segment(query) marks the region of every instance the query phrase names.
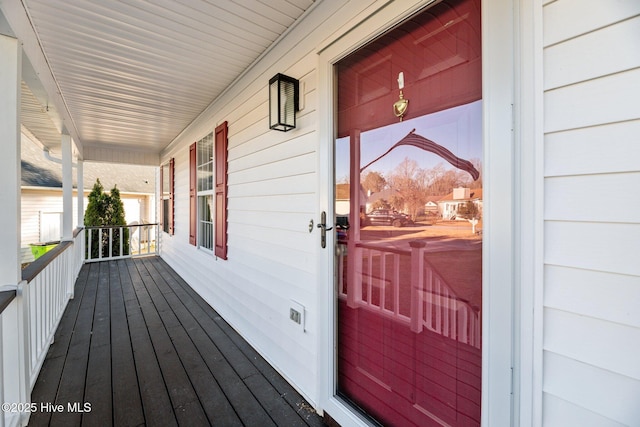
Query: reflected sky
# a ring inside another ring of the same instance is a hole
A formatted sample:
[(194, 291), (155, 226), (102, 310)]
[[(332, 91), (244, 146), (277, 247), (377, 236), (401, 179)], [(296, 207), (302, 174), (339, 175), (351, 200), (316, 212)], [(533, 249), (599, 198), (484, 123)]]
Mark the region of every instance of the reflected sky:
[[(482, 158), (482, 100), (471, 103), (368, 131), (361, 134), (361, 166), (365, 165), (381, 155), (401, 139), (414, 129), (417, 134), (429, 139), (446, 148), (460, 158), (469, 160)], [(435, 154), (410, 146), (401, 146), (394, 149), (390, 153), (369, 166), (364, 172), (377, 171), (386, 176), (406, 157), (417, 161), (419, 166), (423, 169), (430, 169), (441, 163), (447, 168), (454, 169), (445, 160)], [(337, 139), (336, 144), (335, 176), (337, 182), (342, 182), (349, 177), (349, 137)]]

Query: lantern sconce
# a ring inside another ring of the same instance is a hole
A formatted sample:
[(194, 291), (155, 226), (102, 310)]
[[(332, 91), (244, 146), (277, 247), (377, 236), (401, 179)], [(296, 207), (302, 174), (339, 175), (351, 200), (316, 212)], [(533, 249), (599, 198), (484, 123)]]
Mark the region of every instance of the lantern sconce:
[(299, 81), (291, 77), (278, 73), (269, 80), (269, 125), (270, 129), (286, 132), (296, 127), (296, 112), (299, 111)]

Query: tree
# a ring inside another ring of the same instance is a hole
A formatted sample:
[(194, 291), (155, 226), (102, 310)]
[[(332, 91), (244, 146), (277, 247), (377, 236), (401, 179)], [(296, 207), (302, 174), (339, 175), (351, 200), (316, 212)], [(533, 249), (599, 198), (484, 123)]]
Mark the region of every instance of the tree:
[(372, 193), (376, 193), (382, 191), (386, 187), (387, 183), (383, 175), (376, 171), (370, 171), (362, 178), (361, 184), (367, 194)]
[(457, 215), (463, 218), (468, 219), (478, 218), (479, 214), (479, 210), (477, 205), (474, 202), (469, 200), (464, 206), (459, 207), (457, 211)]
[(390, 187), (394, 189), (394, 194), (391, 198), (391, 203), (398, 211), (407, 211), (415, 222), (418, 214), (422, 211), (427, 200), (427, 194), (425, 171), (419, 167), (418, 163), (414, 160), (406, 157), (394, 170), (389, 179)]
[(431, 195), (445, 195), (450, 193), (454, 187), (469, 187), (472, 181), (471, 177), (467, 172), (456, 169), (447, 169), (442, 162), (431, 169), (426, 171), (428, 184), (428, 190)]
[(477, 158), (472, 158), (474, 159), (470, 159), (470, 161), (473, 165), (480, 173), (480, 175), (478, 179), (472, 182), (469, 186), (472, 189), (482, 188), (483, 184), (482, 172), (483, 172), (482, 164), (481, 160)]
[[(86, 210), (84, 220), (85, 226), (97, 226), (101, 227), (116, 226), (122, 226), (126, 225), (124, 206), (120, 197), (120, 193), (116, 186), (110, 191), (110, 194), (105, 193), (102, 185), (99, 179), (97, 179), (88, 198), (89, 200)], [(91, 258), (98, 258), (101, 252), (103, 256), (109, 256), (109, 233), (108, 229), (103, 230), (101, 237), (99, 230), (90, 230), (87, 234), (87, 250), (91, 250)], [(126, 228), (122, 229), (116, 227), (111, 229), (111, 240), (112, 254), (119, 254), (124, 255), (129, 254), (129, 230)], [(91, 247), (88, 246), (89, 234), (91, 232)], [(122, 231), (122, 252), (120, 252), (121, 236), (121, 229)]]
[(381, 209), (389, 209), (392, 207), (390, 203), (385, 199), (378, 199), (371, 205), (372, 210)]

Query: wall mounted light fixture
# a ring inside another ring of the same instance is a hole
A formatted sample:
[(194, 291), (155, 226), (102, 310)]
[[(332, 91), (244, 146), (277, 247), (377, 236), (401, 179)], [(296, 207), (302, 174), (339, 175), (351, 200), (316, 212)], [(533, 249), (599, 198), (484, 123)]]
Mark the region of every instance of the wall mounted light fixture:
[(279, 73), (270, 79), (269, 84), (269, 123), (270, 129), (272, 129), (286, 132), (296, 127), (296, 113), (299, 109), (299, 81), (291, 77)]

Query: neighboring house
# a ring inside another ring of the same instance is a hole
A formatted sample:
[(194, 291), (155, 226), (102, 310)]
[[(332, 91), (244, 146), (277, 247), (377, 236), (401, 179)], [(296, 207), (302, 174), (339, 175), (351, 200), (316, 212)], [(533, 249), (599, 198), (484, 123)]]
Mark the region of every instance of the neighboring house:
[(431, 214), (431, 215), (439, 213), (439, 209), (438, 202), (442, 197), (443, 196), (428, 196), (424, 208), (425, 214)]
[[(386, 203), (390, 204), (392, 203), (395, 190), (388, 188), (378, 192), (368, 192), (367, 197), (363, 200), (366, 200), (365, 208), (365, 212), (368, 213), (374, 209), (374, 205), (378, 202)], [(393, 207), (397, 209), (399, 207)]]
[[(21, 150), (22, 154), (21, 219), (21, 241), (22, 263), (33, 262), (33, 255), (30, 246), (32, 244), (59, 241), (61, 237), (63, 204), (62, 199), (62, 166), (49, 158), (56, 159), (52, 155), (46, 156), (41, 146), (23, 133)], [(85, 163), (83, 170), (84, 188), (84, 207), (86, 208), (89, 194), (98, 177), (107, 192), (117, 184), (125, 210), (125, 217), (127, 224), (155, 222), (155, 180), (156, 168), (150, 167), (119, 165), (100, 163)], [(77, 188), (73, 189), (73, 211), (77, 212)], [(78, 226), (77, 216), (73, 215), (73, 227)], [(74, 187), (76, 187), (76, 180), (74, 175)]]
[(350, 195), (350, 184), (336, 184), (336, 200), (335, 211), (336, 215), (348, 215), (350, 210), (350, 201), (349, 203)]
[(465, 219), (457, 217), (459, 210), (465, 208), (468, 202), (472, 202), (477, 208), (481, 216), (482, 212), (482, 189), (456, 188), (451, 192), (437, 201), (438, 210), (443, 219)]
[[(184, 3), (207, 7), (215, 2), (175, 2), (168, 8), (149, 1), (151, 11), (112, 1), (107, 28), (124, 20), (117, 30), (136, 29), (134, 56), (144, 57), (146, 36), (156, 44), (150, 49), (155, 66), (147, 71), (142, 60), (125, 83), (150, 97), (139, 103), (152, 116), (156, 107), (166, 117), (189, 112), (172, 110), (171, 97), (153, 99), (154, 75), (171, 75), (172, 66), (207, 75), (225, 90), (205, 108), (195, 108), (186, 125), (157, 151), (134, 153), (162, 170), (163, 181), (156, 202), (164, 224), (160, 256), (316, 408), (345, 427), (370, 425), (368, 415), (386, 425), (545, 426), (640, 426), (640, 262), (640, 197), (640, 157), (640, 2), (636, 0), (599, 1), (555, 0), (324, 0), (294, 2), (309, 8), (276, 39), (252, 65), (230, 80), (218, 82), (215, 67), (182, 62), (182, 52), (217, 43), (226, 44), (218, 35), (244, 42), (227, 31), (200, 31), (187, 16), (166, 12)], [(423, 138), (432, 138), (461, 160), (482, 157), (482, 191), (467, 198), (482, 203), (483, 234), (467, 238), (406, 237), (413, 229), (360, 233), (358, 214), (366, 199), (352, 191), (347, 250), (336, 257), (334, 217), (346, 211), (346, 187), (336, 188), (336, 163), (348, 156), (350, 186), (359, 184), (362, 153), (409, 135), (413, 127)], [(106, 54), (93, 49), (88, 56), (76, 58), (66, 43), (82, 38), (100, 14), (57, 15), (66, 2), (50, 7), (32, 0), (8, 1), (22, 20), (6, 20), (20, 30), (43, 27), (49, 40), (28, 37), (24, 50), (64, 44), (63, 58), (107, 61)], [(269, 80), (279, 72), (301, 80), (297, 128), (285, 133), (269, 129)], [(128, 152), (125, 145), (101, 150), (99, 137), (85, 142), (84, 160), (119, 162)], [(153, 38), (157, 13), (173, 28), (203, 36), (196, 47), (188, 36), (175, 40)], [(73, 25), (74, 37), (56, 41), (49, 16)], [(92, 43), (106, 36), (114, 47), (127, 43), (126, 36), (95, 32)], [(254, 47), (231, 45), (228, 53), (240, 56)], [(42, 13), (24, 14), (23, 4), (38, 4)], [(626, 201), (625, 210), (593, 201)], [(32, 63), (48, 73), (49, 58)], [(350, 151), (337, 151), (337, 140), (347, 141)], [(165, 50), (172, 52), (172, 61), (160, 61)], [(83, 67), (69, 66), (82, 79)], [(336, 267), (346, 257), (346, 269)], [(472, 261), (459, 269), (462, 258)]]

